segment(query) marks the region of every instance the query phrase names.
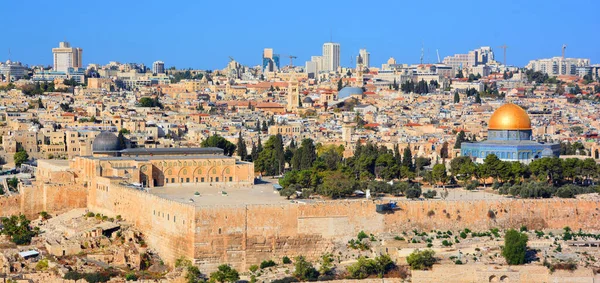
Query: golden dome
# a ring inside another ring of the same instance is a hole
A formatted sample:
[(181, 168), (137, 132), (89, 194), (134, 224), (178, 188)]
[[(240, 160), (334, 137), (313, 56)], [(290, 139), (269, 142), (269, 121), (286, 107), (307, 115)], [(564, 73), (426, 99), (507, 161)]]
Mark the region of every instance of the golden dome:
[(492, 115), (489, 121), (489, 130), (531, 130), (531, 125), (530, 118), (525, 110), (519, 106), (511, 103), (508, 103), (498, 108)]

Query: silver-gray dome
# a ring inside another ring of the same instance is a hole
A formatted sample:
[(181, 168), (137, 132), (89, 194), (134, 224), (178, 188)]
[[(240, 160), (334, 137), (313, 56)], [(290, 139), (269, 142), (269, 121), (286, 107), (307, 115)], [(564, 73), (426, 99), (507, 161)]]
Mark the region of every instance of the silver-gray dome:
[(110, 132), (103, 132), (96, 136), (95, 138), (92, 145), (92, 152), (96, 152), (117, 151), (122, 149), (120, 146), (118, 138), (116, 135)]

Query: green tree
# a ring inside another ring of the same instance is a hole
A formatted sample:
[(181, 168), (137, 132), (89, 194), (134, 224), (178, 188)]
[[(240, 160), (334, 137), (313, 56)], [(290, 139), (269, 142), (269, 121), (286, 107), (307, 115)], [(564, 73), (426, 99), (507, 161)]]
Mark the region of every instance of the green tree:
[(410, 145), (404, 149), (402, 161), (402, 166), (405, 166), (412, 170), (413, 166), (412, 153), (410, 149)]
[(301, 145), (294, 153), (291, 160), (291, 165), (293, 170), (305, 170), (311, 168), (317, 157), (316, 148), (312, 139), (304, 139), (301, 144)]
[(244, 161), (248, 159), (248, 155), (245, 141), (243, 139), (241, 131), (240, 132), (238, 137), (237, 148), (237, 153), (241, 160)]
[(506, 232), (505, 236), (504, 247), (502, 251), (502, 254), (506, 260), (509, 265), (520, 265), (525, 263), (526, 257), (528, 236), (513, 229), (511, 229)]
[(38, 230), (30, 228), (30, 222), (24, 215), (14, 216), (1, 218), (1, 222), (4, 227), (0, 230), (0, 234), (4, 234), (10, 237), (11, 241), (18, 245), (30, 245), (32, 238), (38, 234)]
[(280, 195), (285, 197), (288, 199), (298, 191), (302, 191), (302, 187), (298, 184), (292, 184), (286, 187), (285, 187), (279, 191)]
[(341, 77), (338, 81), (337, 86), (337, 90), (340, 91), (343, 87), (343, 83)]
[(480, 95), (479, 91), (478, 93), (477, 91), (475, 99), (475, 103), (481, 104), (482, 102)]
[(216, 147), (220, 148), (224, 150), (224, 154), (228, 156), (232, 156), (235, 151), (236, 147), (235, 145), (224, 138), (216, 134), (214, 134), (208, 138), (203, 141), (202, 140), (201, 146), (204, 147)]
[(15, 153), (13, 157), (14, 161), (16, 167), (19, 167), (28, 160), (29, 157), (26, 151), (22, 149), (19, 150), (19, 151)]
[(240, 279), (239, 278), (239, 273), (229, 265), (224, 264), (219, 266), (218, 265), (218, 270), (210, 274), (210, 281), (213, 282), (217, 282), (221, 283), (228, 282), (235, 282)]
[(466, 141), (466, 136), (463, 130), (462, 130), (457, 134), (456, 143), (455, 141), (454, 149), (460, 149), (462, 144), (462, 143)]
[(255, 162), (255, 170), (258, 172), (263, 172), (267, 175), (271, 175), (272, 176), (280, 174), (283, 170), (285, 165), (285, 153), (283, 147), (282, 135), (278, 134), (277, 135), (271, 136), (262, 149), (263, 146), (259, 144), (257, 146), (257, 151), (259, 152), (257, 160)]
[[(186, 269), (187, 272), (185, 276), (185, 279), (187, 283), (196, 283), (205, 282), (202, 279), (203, 276), (198, 267), (194, 266), (190, 264), (191, 265), (188, 265)], [(133, 280), (137, 280), (137, 277), (136, 279)]]
[(154, 100), (152, 98), (148, 97), (142, 97), (138, 102), (141, 108), (142, 107), (154, 107)]
[(460, 101), (460, 96), (458, 91), (455, 91), (454, 96), (454, 103), (459, 103)]
[(433, 175), (434, 180), (437, 182), (441, 182), (444, 188), (445, 188), (445, 185), (449, 179), (447, 174), (445, 165), (442, 163), (443, 164), (438, 164), (434, 165), (432, 173)]
[(338, 198), (343, 197), (349, 195), (353, 193), (357, 184), (355, 180), (346, 174), (341, 172), (336, 171), (330, 172), (324, 178), (323, 183), (319, 188), (319, 194), (333, 198)]
[(434, 256), (435, 252), (432, 250), (428, 249), (422, 251), (416, 250), (409, 255), (406, 260), (410, 267), (414, 270), (426, 270), (432, 267), (436, 260)]

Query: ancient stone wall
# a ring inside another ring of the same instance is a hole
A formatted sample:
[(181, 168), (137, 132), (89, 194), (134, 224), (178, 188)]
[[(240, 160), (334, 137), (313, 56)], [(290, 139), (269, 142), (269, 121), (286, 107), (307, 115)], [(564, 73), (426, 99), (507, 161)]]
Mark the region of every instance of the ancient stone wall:
[(168, 264), (174, 264), (175, 260), (180, 257), (193, 258), (194, 228), (195, 211), (193, 206), (166, 199), (138, 190), (129, 188), (113, 183), (107, 178), (100, 177), (94, 186), (89, 187), (88, 206), (89, 210), (96, 213), (101, 213), (110, 217), (115, 217), (119, 214), (125, 220), (133, 224), (141, 230), (149, 247), (157, 251), (163, 260)]
[(399, 209), (389, 214), (376, 213), (374, 201), (336, 201), (307, 204), (258, 205), (236, 206), (202, 207), (196, 208), (195, 249), (194, 256), (198, 264), (210, 269), (220, 263), (227, 262), (243, 269), (267, 259), (301, 255), (314, 259), (331, 249), (335, 243), (344, 243), (353, 238), (361, 231), (376, 234), (383, 233), (398, 234), (404, 231), (416, 229), (421, 231), (438, 230), (455, 230), (467, 228), (477, 231), (493, 228), (518, 228), (524, 225), (532, 229), (561, 229), (567, 225), (575, 230), (580, 228), (587, 231), (600, 230), (600, 222), (595, 220), (600, 212), (600, 203), (592, 201), (553, 199), (547, 200), (443, 201), (403, 201), (398, 203)]
[(0, 216), (6, 216), (23, 214), (30, 218), (36, 218), (40, 212), (45, 211), (49, 213), (62, 213), (77, 208), (82, 208), (86, 207), (87, 201), (87, 189), (80, 186), (72, 185), (43, 184), (34, 186), (20, 186), (21, 193), (8, 197), (4, 196), (0, 197)]
[(14, 215), (18, 215), (21, 211), (21, 196), (19, 195), (6, 196), (2, 195), (4, 196), (0, 196), (0, 217), (2, 217)]

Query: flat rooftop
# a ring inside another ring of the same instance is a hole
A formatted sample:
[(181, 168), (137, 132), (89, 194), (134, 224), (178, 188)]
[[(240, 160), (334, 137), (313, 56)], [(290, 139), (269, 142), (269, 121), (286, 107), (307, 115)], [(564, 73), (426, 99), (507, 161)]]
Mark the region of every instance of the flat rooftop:
[[(238, 186), (223, 184), (216, 185), (204, 184), (168, 184), (163, 187), (157, 187), (149, 189), (151, 193), (166, 199), (193, 205), (197, 207), (206, 206), (229, 205), (266, 204), (281, 204), (290, 203), (290, 200), (280, 196), (278, 191), (274, 191), (272, 182), (254, 185)], [(201, 195), (195, 195), (196, 191)]]
[[(236, 205), (275, 204), (285, 204), (293, 202), (312, 203), (322, 201), (318, 199), (290, 199), (280, 196), (278, 191), (274, 190), (273, 184), (276, 184), (277, 180), (264, 180), (269, 182), (260, 184), (241, 186), (236, 186), (224, 184), (215, 185), (205, 184), (168, 184), (163, 187), (150, 188), (148, 192), (163, 198), (200, 207), (205, 206)], [(496, 200), (509, 198), (505, 196), (491, 193), (481, 190), (468, 191), (463, 189), (451, 189), (450, 187), (448, 196), (445, 200), (450, 201)], [(421, 201), (439, 201), (442, 188), (433, 188), (423, 187), (421, 191), (434, 190), (438, 192), (437, 197), (433, 200), (428, 200), (422, 199)], [(421, 200), (409, 200), (403, 197), (383, 197), (383, 201), (419, 201)], [(358, 197), (360, 198), (348, 198), (345, 200), (351, 200), (362, 201), (366, 198)], [(200, 195), (194, 195), (197, 191)]]

